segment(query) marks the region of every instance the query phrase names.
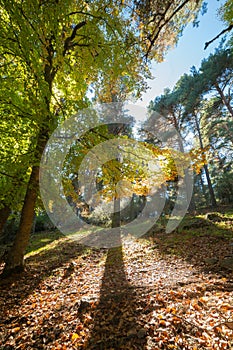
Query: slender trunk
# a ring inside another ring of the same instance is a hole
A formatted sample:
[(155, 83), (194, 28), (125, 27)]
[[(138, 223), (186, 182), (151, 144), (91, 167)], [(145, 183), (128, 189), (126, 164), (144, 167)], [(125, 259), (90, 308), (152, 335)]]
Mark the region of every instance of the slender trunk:
[(208, 197), (206, 191), (205, 184), (204, 184), (202, 176), (203, 172), (202, 170), (200, 174), (199, 177), (200, 175), (200, 180), (202, 192), (204, 196), (206, 204), (207, 206), (208, 202)]
[[(191, 213), (195, 212), (196, 208), (195, 201), (193, 194), (189, 193), (190, 188), (190, 184), (191, 185), (189, 180), (190, 178), (189, 174), (188, 169), (184, 169), (184, 174), (185, 194), (188, 206), (188, 211)], [(185, 153), (185, 151), (184, 146), (182, 141), (181, 132), (180, 128), (178, 124), (177, 118), (173, 114), (173, 122), (176, 130), (179, 136), (178, 139), (178, 143), (180, 152)], [(178, 189), (177, 188), (176, 193), (178, 193)]]
[(114, 210), (112, 218), (112, 228), (115, 228), (120, 227), (120, 199), (114, 198)]
[(130, 205), (129, 211), (130, 221), (134, 220), (137, 215), (136, 212), (137, 207), (134, 198), (135, 200), (135, 194), (133, 194), (130, 204)]
[(205, 163), (204, 167), (205, 173), (207, 180), (208, 187), (210, 195), (211, 206), (216, 208), (217, 204), (215, 196), (213, 189), (212, 183), (210, 177), (208, 167)]
[[(6, 258), (6, 262), (3, 274), (5, 276), (9, 275), (13, 272), (21, 272), (24, 268), (24, 254), (29, 241), (30, 236), (32, 229), (34, 217), (34, 210), (37, 198), (39, 187), (39, 166), (33, 166), (28, 184), (26, 193), (21, 214), (21, 218), (18, 231), (17, 231), (14, 243)], [(47, 141), (48, 137), (46, 132), (42, 131), (38, 138), (38, 142), (35, 154), (37, 162), (39, 161)]]
[(3, 232), (3, 229), (11, 212), (10, 206), (9, 208), (6, 204), (4, 207), (0, 209), (0, 237)]
[[(208, 167), (206, 163), (204, 166), (205, 176), (206, 174), (207, 183), (209, 191), (210, 197), (211, 206), (214, 207), (218, 206), (217, 205), (217, 204), (211, 180), (209, 173)], [(195, 122), (197, 130), (200, 146), (203, 151), (204, 147), (201, 133), (199, 124), (196, 113), (194, 116), (195, 118)]]
[(196, 205), (195, 201), (194, 194), (192, 194), (189, 205), (188, 210), (189, 213), (194, 213), (196, 210)]
[(216, 82), (215, 87), (220, 96), (223, 103), (226, 107), (233, 118), (233, 110), (229, 102), (229, 100), (228, 102), (223, 92), (218, 84)]

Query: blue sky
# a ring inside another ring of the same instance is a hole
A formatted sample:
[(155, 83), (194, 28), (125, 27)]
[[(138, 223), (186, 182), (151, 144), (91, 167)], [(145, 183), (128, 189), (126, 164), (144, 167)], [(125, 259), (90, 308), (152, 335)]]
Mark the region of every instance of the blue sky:
[(190, 23), (184, 30), (183, 35), (180, 39), (177, 46), (166, 55), (164, 62), (158, 64), (153, 62), (152, 67), (152, 74), (155, 79), (147, 81), (150, 88), (142, 97), (142, 101), (137, 102), (138, 105), (145, 106), (157, 96), (161, 95), (166, 87), (173, 88), (174, 85), (184, 73), (189, 73), (190, 69), (194, 64), (198, 69), (203, 58), (207, 58), (215, 49), (221, 40), (216, 41), (205, 50), (204, 47), (205, 42), (209, 41), (219, 33), (219, 32), (227, 26), (220, 21), (217, 15), (217, 9), (226, 1), (208, 0), (208, 12), (202, 16), (199, 16), (200, 23), (198, 28), (194, 27)]

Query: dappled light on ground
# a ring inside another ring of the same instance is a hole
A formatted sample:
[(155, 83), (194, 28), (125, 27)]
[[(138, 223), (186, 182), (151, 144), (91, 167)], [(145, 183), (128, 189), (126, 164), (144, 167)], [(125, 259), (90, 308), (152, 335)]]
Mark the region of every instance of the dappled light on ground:
[(122, 247), (108, 249), (90, 249), (64, 239), (57, 240), (27, 258), (27, 269), (21, 276), (17, 275), (1, 281), (0, 310), (0, 344), (4, 350), (17, 349), (136, 349), (150, 350), (161, 349), (231, 349), (233, 345), (233, 274), (231, 268), (221, 263), (226, 257), (230, 242), (229, 238), (233, 231), (229, 225), (224, 228), (227, 237), (218, 236), (217, 223), (212, 223), (210, 232), (205, 235), (204, 231), (198, 236), (198, 228), (193, 228), (193, 236), (188, 228), (183, 228), (183, 232), (178, 232), (168, 235), (161, 232), (136, 240), (129, 236), (124, 242)]

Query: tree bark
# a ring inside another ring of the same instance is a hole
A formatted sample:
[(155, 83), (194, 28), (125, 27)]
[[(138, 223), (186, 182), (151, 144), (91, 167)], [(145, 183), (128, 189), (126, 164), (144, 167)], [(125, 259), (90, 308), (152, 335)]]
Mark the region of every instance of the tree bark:
[[(214, 207), (218, 206), (217, 205), (217, 204), (211, 180), (209, 173), (208, 167), (206, 163), (204, 166), (205, 176), (206, 174), (207, 183), (209, 191), (210, 197), (211, 206)], [(195, 119), (195, 122), (197, 130), (200, 146), (203, 151), (204, 149), (204, 147), (201, 133), (198, 119), (196, 114), (194, 115)]]
[[(195, 200), (192, 192), (191, 197), (189, 195), (190, 186), (189, 179), (189, 174), (188, 169), (185, 169), (184, 171), (184, 175), (185, 193), (188, 204), (188, 210), (190, 213), (194, 213), (196, 209), (196, 208)], [(184, 154), (185, 152), (184, 146), (182, 141), (181, 132), (178, 121), (174, 113), (173, 115), (173, 123), (176, 130), (179, 136), (178, 139), (179, 150)]]
[(218, 84), (216, 82), (215, 87), (220, 96), (223, 103), (226, 107), (233, 118), (233, 110), (230, 104), (227, 100), (223, 92)]
[(11, 210), (9, 206), (5, 205), (4, 207), (0, 209), (0, 237), (3, 232), (3, 229), (11, 212)]
[(192, 194), (189, 205), (188, 210), (189, 213), (195, 213), (196, 209), (196, 205), (195, 201), (194, 194)]
[(112, 218), (112, 228), (116, 228), (119, 227), (120, 229), (120, 219), (121, 221), (120, 215), (121, 217), (120, 210), (120, 198), (117, 199), (115, 196), (114, 201), (114, 210)]
[(206, 177), (209, 191), (210, 195), (211, 206), (214, 207), (218, 206), (217, 205), (216, 199), (215, 196), (213, 189), (212, 183), (211, 180), (209, 173), (208, 167), (206, 163), (204, 166), (204, 168)]
[(208, 202), (208, 197), (207, 196), (205, 187), (202, 176), (203, 172), (202, 170), (200, 174), (200, 179), (202, 191), (203, 194), (207, 205)]
[(4, 275), (8, 275), (12, 272), (21, 272), (24, 268), (24, 256), (25, 250), (28, 244), (32, 227), (34, 216), (34, 209), (37, 197), (38, 190), (39, 174), (39, 166), (33, 166), (32, 170), (26, 193), (22, 210), (21, 214), (21, 218), (19, 228), (13, 245), (7, 256), (6, 260), (6, 264), (4, 270)]
[[(35, 163), (32, 167), (31, 175), (29, 180), (21, 214), (21, 218), (18, 231), (16, 235), (15, 241), (6, 259), (6, 263), (4, 268), (3, 275), (8, 275), (15, 271), (22, 271), (24, 268), (24, 255), (30, 236), (32, 229), (34, 216), (34, 212), (39, 186), (39, 168), (38, 164), (40, 160), (49, 137), (49, 127), (51, 119), (50, 109), (50, 105), (52, 93), (52, 85), (56, 74), (59, 68), (53, 65), (53, 60), (56, 53), (53, 47), (52, 41), (54, 40), (52, 34), (48, 39), (45, 56), (46, 62), (44, 70), (44, 81), (48, 84), (49, 94), (46, 91), (45, 100), (45, 104), (48, 114), (44, 116), (43, 120), (41, 121), (38, 136), (37, 145), (35, 151), (34, 159)], [(76, 25), (69, 39), (72, 41), (76, 35), (77, 30), (87, 23), (86, 22), (82, 22)], [(67, 46), (66, 48), (67, 41), (64, 41), (64, 47), (63, 56), (65, 56), (67, 52)]]
[(48, 85), (50, 94), (45, 96), (45, 104), (47, 109), (48, 115), (46, 115), (44, 121), (46, 124), (41, 123), (41, 127), (38, 134), (37, 145), (35, 150), (34, 159), (35, 165), (32, 166), (31, 176), (29, 180), (21, 214), (21, 219), (14, 243), (6, 258), (3, 276), (7, 276), (15, 272), (20, 272), (24, 270), (24, 254), (29, 241), (34, 219), (34, 213), (39, 187), (39, 166), (37, 165), (40, 161), (42, 155), (47, 142), (49, 138), (49, 129), (44, 125), (49, 125), (50, 115), (50, 105), (52, 90), (52, 84), (57, 71), (53, 67), (53, 61), (54, 51), (51, 42), (51, 37), (47, 47), (47, 63), (44, 69), (44, 80)]
[[(26, 248), (27, 247), (32, 229), (34, 217), (34, 210), (36, 203), (39, 187), (39, 165), (33, 165), (25, 196), (20, 221), (19, 228), (16, 234), (15, 240), (11, 249), (8, 253), (5, 261), (5, 265), (3, 273), (3, 276), (7, 276), (15, 272), (22, 272), (24, 269), (24, 256)], [(40, 159), (47, 141), (48, 139), (48, 133), (43, 130), (38, 137), (38, 141), (36, 150), (35, 155), (37, 163)]]

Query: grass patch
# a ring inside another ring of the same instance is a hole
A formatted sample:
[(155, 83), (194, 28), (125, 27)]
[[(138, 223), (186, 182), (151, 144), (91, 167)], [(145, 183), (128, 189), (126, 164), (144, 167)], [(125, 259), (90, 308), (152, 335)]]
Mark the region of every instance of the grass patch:
[(43, 231), (31, 235), (30, 239), (29, 244), (26, 251), (27, 256), (33, 255), (38, 253), (43, 250), (50, 249), (51, 243), (62, 239), (66, 239), (66, 237), (59, 231)]
[[(199, 254), (199, 252), (204, 251), (217, 242), (225, 242), (226, 248), (232, 238), (233, 240), (233, 210), (228, 208), (225, 212), (223, 210), (214, 212), (217, 221), (207, 219), (206, 213), (199, 213), (196, 215), (191, 215), (187, 214), (183, 219), (179, 226), (175, 230), (169, 234), (165, 233), (166, 223), (163, 227), (163, 230), (160, 230), (161, 224), (151, 231), (145, 238), (150, 238), (155, 244), (155, 248), (158, 248), (166, 254), (170, 254), (178, 256), (182, 255), (187, 256), (188, 252), (193, 250), (193, 254)], [(196, 244), (199, 248), (199, 250), (194, 247)], [(208, 256), (208, 252), (206, 252), (206, 256)]]
[[(206, 219), (206, 213), (192, 216), (188, 215), (185, 216), (177, 229), (169, 234), (164, 233), (168, 217), (160, 219), (155, 224), (153, 228), (140, 238), (141, 241), (143, 238), (147, 241), (148, 237), (154, 238), (159, 237), (164, 244), (170, 246), (174, 245), (178, 247), (182, 243), (187, 243), (196, 237), (209, 237), (224, 238), (228, 240), (233, 239), (233, 208), (228, 209), (224, 212), (214, 212), (223, 218), (223, 220), (218, 222), (211, 221)], [(70, 241), (69, 236), (65, 236), (57, 230), (58, 231), (43, 231), (31, 235), (30, 241), (26, 251), (27, 257), (43, 252), (50, 251), (62, 242)], [(131, 227), (133, 235), (136, 236), (147, 227), (150, 226), (151, 220), (146, 221)], [(86, 230), (81, 230), (78, 233), (79, 238), (84, 237), (90, 232)], [(87, 256), (90, 252), (86, 252)]]

